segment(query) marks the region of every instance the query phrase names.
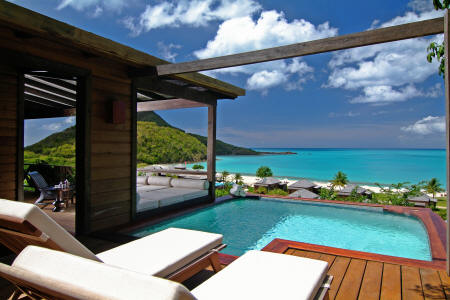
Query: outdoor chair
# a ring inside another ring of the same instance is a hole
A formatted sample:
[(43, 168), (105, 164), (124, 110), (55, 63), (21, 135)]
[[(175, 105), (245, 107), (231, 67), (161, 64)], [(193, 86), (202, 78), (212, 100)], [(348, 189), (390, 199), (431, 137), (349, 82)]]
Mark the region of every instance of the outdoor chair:
[(301, 300), (314, 299), (328, 299), (328, 290), (332, 277), (326, 275), (328, 262), (289, 255), (254, 250), (248, 252), (233, 262), (223, 270), (209, 278), (191, 291), (182, 285), (172, 281), (97, 262), (62, 252), (34, 246), (28, 246), (20, 253), (11, 266), (0, 263), (0, 275), (14, 284), (18, 288), (10, 299), (17, 299), (25, 294), (32, 299), (114, 299), (118, 300), (127, 299), (149, 299), (160, 300), (178, 299), (182, 300), (223, 299), (297, 299)]
[(217, 253), (226, 246), (222, 242), (223, 235), (184, 229), (170, 228), (136, 240), (95, 255), (45, 213), (35, 205), (21, 202), (0, 199), (0, 242), (18, 255), (27, 245), (35, 245), (66, 252), (92, 260), (150, 275), (167, 278), (181, 282), (185, 280), (210, 265), (217, 273), (221, 268)]
[(32, 180), (36, 188), (39, 190), (40, 194), (39, 198), (36, 200), (34, 204), (37, 205), (42, 206), (42, 208), (52, 203), (56, 200), (58, 196), (57, 191), (53, 188), (55, 187), (49, 186), (49, 185), (44, 178), (40, 173), (36, 171), (33, 171), (28, 173), (28, 174)]

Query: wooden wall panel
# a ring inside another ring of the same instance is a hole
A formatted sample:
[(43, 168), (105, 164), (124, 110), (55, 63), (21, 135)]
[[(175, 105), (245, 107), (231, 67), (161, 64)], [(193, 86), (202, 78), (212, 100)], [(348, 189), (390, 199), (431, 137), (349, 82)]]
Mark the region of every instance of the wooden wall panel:
[[(96, 74), (92, 79), (91, 155), (91, 201), (90, 206), (91, 230), (96, 231), (131, 221), (131, 105), (131, 98), (130, 89), (131, 81), (111, 83), (109, 78)], [(112, 124), (111, 119), (111, 104), (112, 100), (120, 100), (126, 104), (126, 122), (122, 124)]]
[(16, 191), (17, 179), (16, 167), (17, 137), (17, 105), (18, 101), (17, 97), (18, 93), (18, 75), (14, 70), (1, 65), (0, 68), (0, 148), (0, 198), (4, 198), (13, 200), (17, 199)]

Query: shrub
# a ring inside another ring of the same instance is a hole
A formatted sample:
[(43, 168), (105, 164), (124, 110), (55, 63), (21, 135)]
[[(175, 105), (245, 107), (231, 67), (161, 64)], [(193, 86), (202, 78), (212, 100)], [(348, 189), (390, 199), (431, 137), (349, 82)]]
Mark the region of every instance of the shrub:
[(193, 165), (192, 169), (197, 170), (204, 169), (204, 166), (199, 164), (194, 164), (196, 165)]
[(259, 167), (256, 173), (256, 176), (262, 178), (273, 176), (273, 172), (272, 171), (269, 167), (265, 166), (260, 166), (262, 167)]
[(271, 190), (267, 192), (267, 195), (274, 195), (287, 196), (288, 194), (289, 193), (281, 189), (277, 188), (272, 190)]

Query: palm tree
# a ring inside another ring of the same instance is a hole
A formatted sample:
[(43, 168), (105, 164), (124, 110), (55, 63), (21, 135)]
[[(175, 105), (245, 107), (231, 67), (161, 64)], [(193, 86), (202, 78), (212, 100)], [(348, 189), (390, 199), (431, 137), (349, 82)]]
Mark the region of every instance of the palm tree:
[(346, 174), (340, 171), (338, 171), (335, 176), (333, 180), (331, 182), (333, 187), (336, 186), (344, 187), (348, 182), (348, 179)]
[(428, 193), (432, 193), (433, 194), (433, 198), (435, 198), (436, 193), (444, 191), (444, 190), (445, 189), (441, 188), (441, 184), (437, 178), (433, 178), (429, 181), (428, 181), (424, 187)]
[(221, 172), (221, 181), (226, 182), (227, 178), (230, 174), (228, 171), (224, 170), (225, 171)]
[(240, 184), (238, 183), (242, 181), (242, 179), (243, 179), (241, 174), (240, 173), (236, 173), (234, 176), (234, 180), (236, 184)]

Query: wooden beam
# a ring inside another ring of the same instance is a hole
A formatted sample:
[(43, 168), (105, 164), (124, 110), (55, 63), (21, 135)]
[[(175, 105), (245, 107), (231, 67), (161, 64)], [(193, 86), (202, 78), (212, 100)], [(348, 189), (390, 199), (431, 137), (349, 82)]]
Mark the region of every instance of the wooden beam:
[(48, 92), (54, 93), (61, 96), (71, 99), (71, 100), (76, 101), (76, 96), (75, 92), (72, 93), (55, 87), (38, 81), (32, 77), (26, 77), (25, 79), (25, 83), (28, 87), (29, 86), (44, 90)]
[(73, 101), (53, 94), (40, 90), (37, 89), (30, 86), (25, 86), (25, 94), (27, 95), (31, 95), (35, 96), (55, 102), (73, 107), (77, 106), (76, 105), (76, 101)]
[(289, 45), (248, 52), (218, 57), (173, 64), (157, 65), (157, 72), (158, 76), (169, 75), (193, 72), (237, 66), (263, 62), (289, 58), (315, 54), (352, 48), (413, 38), (441, 33), (444, 31), (443, 18), (433, 19), (383, 28), (345, 35), (317, 40)]
[[(148, 54), (78, 28), (56, 20), (6, 1), (0, 1), (0, 23), (7, 26), (16, 31), (20, 31), (53, 40), (71, 47), (75, 47), (90, 54), (99, 55), (130, 65), (130, 67), (140, 68), (153, 67), (160, 64), (166, 64), (168, 62)], [(245, 90), (225, 82), (200, 74), (186, 74), (184, 75), (176, 75), (175, 78), (208, 88), (233, 97), (245, 95)]]
[(215, 193), (216, 171), (216, 130), (217, 108), (217, 102), (208, 106), (208, 126), (207, 149), (207, 178), (209, 182), (209, 197), (211, 202), (215, 202)]
[(47, 82), (63, 87), (70, 90), (76, 90), (76, 84), (73, 84), (62, 79), (55, 78), (44, 76), (38, 75), (32, 74), (34, 75), (29, 75), (30, 77), (34, 77)]
[(199, 102), (206, 103), (210, 103), (215, 102), (218, 96), (208, 91), (199, 91), (180, 85), (164, 80), (149, 76), (146, 77), (140, 77), (133, 79), (135, 80), (136, 88), (140, 90), (153, 92), (160, 93), (166, 95), (172, 96), (175, 98), (180, 98)]
[(26, 103), (28, 102), (32, 102), (45, 106), (53, 108), (65, 109), (70, 107), (70, 106), (56, 102), (48, 100), (47, 99), (32, 95), (28, 94), (24, 94)]
[[(447, 177), (446, 182), (447, 190), (448, 192), (450, 188), (450, 80), (449, 82), (450, 76), (450, 64), (449, 57), (450, 49), (449, 51), (450, 33), (450, 23), (449, 12), (448, 8), (445, 12), (444, 21), (444, 26), (445, 30), (444, 34), (445, 52), (445, 92), (446, 114), (446, 157)], [(446, 266), (447, 275), (450, 275), (450, 222), (447, 222), (446, 241), (446, 253), (447, 257)], [(450, 202), (450, 193), (447, 192), (447, 220), (450, 220), (450, 210), (448, 205)]]
[[(154, 92), (149, 91), (145, 91), (139, 90), (138, 93), (150, 98), (157, 100), (165, 100), (168, 99)], [(139, 95), (138, 96), (139, 98)]]
[(183, 99), (172, 99), (168, 100), (164, 100), (152, 101), (141, 102), (137, 103), (137, 112), (151, 111), (160, 110), (164, 110), (179, 109), (186, 108), (203, 107), (207, 107), (207, 105), (199, 102)]

